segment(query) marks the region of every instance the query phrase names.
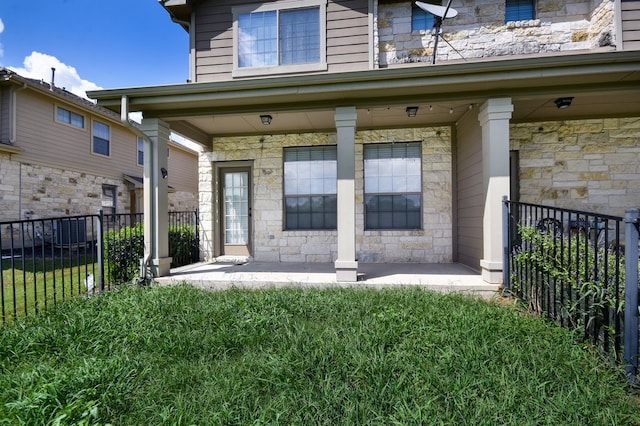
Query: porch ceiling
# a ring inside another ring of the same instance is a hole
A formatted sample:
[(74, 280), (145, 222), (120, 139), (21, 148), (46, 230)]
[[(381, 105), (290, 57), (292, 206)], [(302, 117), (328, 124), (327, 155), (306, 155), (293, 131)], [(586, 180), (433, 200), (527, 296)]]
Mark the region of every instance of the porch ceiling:
[[(511, 97), (514, 105), (513, 122), (519, 122), (599, 117), (640, 116), (640, 52), (606, 52), (590, 54), (536, 57), (520, 59), (399, 68), (336, 74), (311, 75), (213, 83), (202, 83), (96, 91), (89, 93), (101, 105), (119, 112), (122, 96), (127, 96), (131, 111), (141, 110), (145, 117), (158, 117), (168, 122), (175, 131), (206, 145), (216, 136), (335, 130), (334, 113), (336, 106), (355, 105), (358, 112), (357, 128), (363, 129), (441, 125), (452, 125), (472, 108), (478, 108), (487, 98), (504, 96)], [(568, 109), (558, 109), (553, 102), (557, 97), (575, 97)], [(406, 106), (419, 106), (417, 116), (409, 119), (405, 111)], [(261, 125), (260, 114), (270, 114), (273, 118), (269, 126)]]

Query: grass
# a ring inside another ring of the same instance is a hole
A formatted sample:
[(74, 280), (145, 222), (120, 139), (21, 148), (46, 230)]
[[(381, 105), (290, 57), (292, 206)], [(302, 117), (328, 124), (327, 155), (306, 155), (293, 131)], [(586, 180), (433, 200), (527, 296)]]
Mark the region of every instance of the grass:
[(2, 268), (0, 302), (0, 324), (11, 321), (15, 318), (36, 313), (45, 308), (53, 306), (70, 297), (86, 293), (85, 279), (90, 273), (97, 277), (98, 265), (95, 261), (95, 256), (85, 255), (77, 255), (72, 258), (68, 257), (45, 258), (9, 259), (0, 261)]
[(300, 289), (210, 292), (182, 285), (173, 287), (136, 288), (129, 285), (97, 297), (76, 298), (37, 318), (14, 323), (0, 330), (0, 416), (6, 424), (41, 424), (188, 425), (192, 424), (407, 425), (415, 424), (452, 425), (640, 425), (639, 403), (626, 389), (621, 373), (605, 365), (593, 351), (577, 343), (569, 332), (542, 320), (519, 313), (516, 309), (458, 295), (442, 295), (418, 289), (384, 290), (347, 289), (309, 290)]

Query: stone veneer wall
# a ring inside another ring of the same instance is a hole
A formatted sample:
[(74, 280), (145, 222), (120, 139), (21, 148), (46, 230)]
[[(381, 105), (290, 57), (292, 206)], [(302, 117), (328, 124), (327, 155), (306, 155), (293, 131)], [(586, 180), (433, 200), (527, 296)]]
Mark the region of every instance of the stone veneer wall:
[[(611, 0), (595, 1), (572, 1), (542, 0), (537, 2), (537, 19), (504, 23), (504, 1), (488, 0), (466, 1), (461, 6), (455, 1), (453, 5), (459, 13), (456, 18), (444, 21), (443, 36), (460, 54), (440, 39), (438, 46), (437, 61), (486, 58), (501, 56), (573, 51), (615, 46), (614, 15), (615, 2)], [(396, 64), (432, 61), (434, 42), (433, 30), (411, 32), (411, 2), (385, 2), (378, 5), (377, 35), (380, 67)]]
[[(424, 262), (435, 263), (452, 261), (452, 189), (451, 174), (452, 160), (450, 127), (417, 129), (372, 131), (356, 132), (356, 239), (358, 259), (362, 262)], [(283, 147), (324, 145), (337, 144), (335, 133), (296, 134), (223, 138), (214, 140), (215, 152), (201, 153), (199, 162), (200, 178), (200, 214), (202, 221), (202, 239), (203, 258), (212, 259), (214, 235), (213, 222), (213, 162), (253, 160), (253, 258), (259, 261), (286, 262), (332, 262), (336, 260), (337, 240), (337, 231), (283, 231)], [(363, 180), (363, 144), (379, 142), (401, 142), (405, 141), (422, 141), (423, 199), (423, 229), (411, 231), (364, 231)]]
[[(11, 161), (9, 155), (0, 154), (0, 221), (22, 220), (27, 218), (26, 211), (30, 219), (50, 218), (62, 216), (96, 214), (102, 207), (102, 185), (117, 186), (117, 213), (130, 213), (130, 199), (129, 190), (123, 179), (115, 179), (69, 170), (59, 169), (46, 166)], [(169, 203), (171, 211), (182, 211), (195, 210), (198, 206), (197, 195), (182, 191), (169, 194)]]
[(515, 124), (511, 125), (511, 149), (519, 150), (521, 201), (623, 216), (627, 208), (640, 207), (640, 117)]

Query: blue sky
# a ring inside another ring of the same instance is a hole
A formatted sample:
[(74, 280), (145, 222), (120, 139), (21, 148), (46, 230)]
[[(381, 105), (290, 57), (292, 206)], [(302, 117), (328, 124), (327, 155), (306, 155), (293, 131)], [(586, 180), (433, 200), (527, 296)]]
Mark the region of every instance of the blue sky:
[(51, 81), (51, 67), (56, 67), (55, 84), (83, 97), (86, 90), (183, 83), (188, 79), (188, 35), (182, 27), (172, 22), (168, 14), (156, 0), (0, 0), (0, 66), (9, 68), (23, 76)]

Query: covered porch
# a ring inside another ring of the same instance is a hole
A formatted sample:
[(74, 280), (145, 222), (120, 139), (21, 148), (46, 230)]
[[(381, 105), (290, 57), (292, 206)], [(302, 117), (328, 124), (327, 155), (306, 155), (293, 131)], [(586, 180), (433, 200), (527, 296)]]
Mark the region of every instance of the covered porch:
[[(342, 73), (97, 91), (90, 94), (100, 105), (119, 111), (142, 111), (143, 129), (151, 138), (149, 158), (162, 152), (170, 131), (175, 131), (204, 146), (200, 159), (200, 206), (204, 260), (210, 261), (227, 254), (249, 255), (257, 264), (287, 262), (331, 264), (335, 282), (357, 282), (365, 264), (371, 260), (382, 265), (399, 262), (389, 257), (394, 245), (376, 245), (383, 231), (368, 232), (363, 219), (362, 146), (370, 142), (425, 141), (425, 137), (445, 140), (445, 145), (422, 154), (423, 186), (435, 172), (427, 167), (443, 149), (447, 165), (437, 176), (445, 176), (437, 209), (422, 208), (422, 232), (407, 231), (413, 246), (423, 243), (423, 249), (411, 253), (408, 264), (430, 264), (438, 256), (437, 263), (459, 263), (481, 275), (483, 282), (500, 285), (502, 277), (501, 199), (512, 192), (509, 149), (510, 123), (637, 115), (640, 77), (639, 57), (630, 51), (565, 56), (549, 56), (497, 61), (409, 67)], [(309, 142), (299, 135), (321, 135), (322, 143), (337, 145), (337, 228), (323, 235), (298, 231), (293, 234), (284, 229), (282, 191), (283, 179), (282, 149), (287, 146), (301, 146)], [(221, 190), (223, 172), (238, 170), (254, 181), (247, 185), (249, 196), (260, 196), (261, 206), (249, 204), (246, 246), (237, 253), (227, 252), (223, 222), (224, 206)], [(283, 247), (295, 250), (294, 240), (306, 245), (311, 237), (321, 253), (312, 253), (307, 257), (286, 257)], [(152, 188), (162, 188), (162, 176), (157, 170), (144, 173)], [(154, 264), (162, 265), (164, 241), (156, 243), (150, 256)], [(560, 108), (555, 101), (560, 98), (572, 98), (571, 108)], [(255, 191), (266, 183), (272, 185), (272, 191), (259, 194)], [(175, 273), (166, 267), (153, 273), (158, 277)], [(273, 143), (269, 156), (264, 156), (264, 141)], [(390, 238), (402, 239), (406, 234), (389, 232)], [(162, 203), (165, 191), (156, 191), (158, 203)], [(432, 232), (433, 218), (438, 218), (437, 233)], [(162, 158), (156, 157), (157, 168), (162, 169)], [(280, 148), (280, 155), (273, 155), (276, 142)]]

